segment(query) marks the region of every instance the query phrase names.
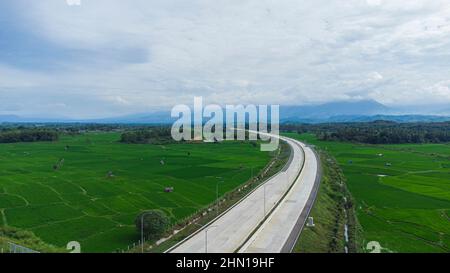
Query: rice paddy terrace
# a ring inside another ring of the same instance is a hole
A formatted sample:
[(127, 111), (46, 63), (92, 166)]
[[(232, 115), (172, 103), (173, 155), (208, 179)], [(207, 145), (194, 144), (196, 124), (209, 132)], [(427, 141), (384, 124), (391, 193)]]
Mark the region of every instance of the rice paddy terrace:
[(363, 230), (366, 245), (369, 241), (376, 241), (380, 243), (383, 252), (450, 252), (450, 144), (428, 144), (416, 145), (412, 144), (396, 145), (368, 145), (339, 142), (329, 142), (319, 141), (312, 135), (287, 134), (290, 136), (305, 140), (325, 150), (336, 158), (346, 177), (348, 187), (354, 198), (358, 218)]
[[(9, 226), (32, 231), (45, 242), (62, 248), (70, 241), (80, 241), (83, 252), (106, 252), (124, 248), (139, 238), (133, 222), (140, 211), (152, 209), (163, 209), (170, 217), (173, 223), (186, 218), (216, 200), (216, 184), (221, 179), (219, 193), (223, 194), (235, 188), (265, 167), (271, 158), (270, 153), (261, 152), (258, 145), (244, 142), (234, 142), (191, 144), (152, 145), (124, 144), (119, 142), (120, 133), (89, 133), (75, 136), (62, 136), (58, 142), (51, 142), (0, 144), (0, 226)], [(173, 192), (166, 192), (167, 188), (173, 188)]]

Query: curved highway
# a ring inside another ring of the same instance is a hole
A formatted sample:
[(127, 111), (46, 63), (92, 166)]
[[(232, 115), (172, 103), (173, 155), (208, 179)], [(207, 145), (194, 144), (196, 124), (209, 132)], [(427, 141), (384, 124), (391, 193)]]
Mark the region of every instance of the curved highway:
[(319, 163), (320, 161), (313, 150), (303, 144), (301, 144), (305, 154), (305, 163), (304, 167), (292, 188), (283, 200), (261, 226), (244, 245), (239, 251), (241, 253), (272, 253), (291, 252), (295, 245), (308, 216), (313, 204), (314, 203), (321, 177)]
[(232, 253), (237, 251), (242, 252), (282, 252), (286, 245), (290, 245), (299, 232), (299, 221), (302, 228), (305, 221), (301, 219), (301, 213), (308, 209), (307, 202), (311, 195), (315, 195), (314, 187), (318, 173), (318, 161), (311, 149), (298, 141), (287, 137), (279, 137), (288, 143), (292, 149), (291, 158), (283, 170), (269, 179), (239, 202), (203, 228), (171, 248), (166, 252), (183, 253)]

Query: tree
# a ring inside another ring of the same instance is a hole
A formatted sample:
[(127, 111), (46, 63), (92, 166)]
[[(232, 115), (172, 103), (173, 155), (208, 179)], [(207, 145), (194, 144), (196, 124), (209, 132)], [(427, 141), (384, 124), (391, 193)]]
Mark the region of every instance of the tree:
[(354, 142), (374, 144), (389, 144), (412, 143), (443, 143), (450, 142), (450, 122), (426, 123), (399, 123), (383, 121), (376, 121), (374, 122), (360, 123), (356, 122), (350, 123), (343, 123), (305, 124), (289, 124), (280, 126), (282, 130), (292, 130), (297, 129), (298, 132), (307, 132), (315, 134), (319, 140), (328, 141), (339, 141)]
[(171, 135), (171, 129), (168, 127), (163, 127), (159, 128), (151, 128), (141, 129), (130, 131), (124, 132), (121, 136), (121, 143), (136, 144), (165, 144), (174, 142)]
[(136, 228), (140, 234), (143, 227), (143, 232), (146, 237), (152, 239), (157, 238), (165, 232), (169, 226), (170, 222), (169, 218), (163, 211), (159, 210), (151, 210), (139, 214), (135, 221)]
[(58, 132), (49, 130), (31, 129), (26, 129), (24, 130), (12, 130), (0, 133), (0, 143), (11, 143), (26, 142), (49, 141), (58, 141)]

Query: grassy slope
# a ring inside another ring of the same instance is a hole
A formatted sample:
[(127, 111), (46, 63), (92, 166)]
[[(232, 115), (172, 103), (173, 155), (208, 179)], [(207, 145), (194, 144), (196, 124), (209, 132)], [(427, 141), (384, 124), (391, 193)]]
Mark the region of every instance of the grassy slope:
[(9, 252), (9, 243), (13, 243), (21, 246), (25, 246), (35, 251), (48, 253), (57, 252), (65, 252), (66, 250), (55, 247), (47, 244), (37, 237), (30, 231), (25, 231), (14, 228), (8, 227), (0, 227), (0, 253), (5, 253)]
[[(314, 219), (315, 223), (315, 227), (305, 227), (294, 249), (294, 252), (303, 253), (316, 253), (339, 252), (344, 252), (344, 236), (343, 232), (344, 228), (345, 217), (343, 213), (342, 194), (336, 190), (336, 185), (338, 182), (330, 176), (330, 165), (323, 165), (324, 172), (320, 188), (317, 197), (316, 202), (310, 214)], [(322, 159), (325, 155), (321, 155)]]
[[(0, 145), (0, 226), (14, 226), (32, 231), (44, 240), (54, 245), (63, 246), (69, 241), (75, 240), (81, 242), (83, 251), (114, 251), (138, 240), (133, 223), (139, 211), (157, 208), (165, 210), (171, 217), (173, 223), (188, 217), (215, 200), (217, 177), (223, 177), (225, 182), (220, 187), (220, 194), (226, 193), (250, 177), (252, 166), (255, 174), (265, 166), (270, 159), (269, 153), (260, 152), (258, 147), (248, 143), (226, 142), (219, 144), (176, 144), (163, 146), (149, 145), (131, 145), (118, 143), (119, 133), (100, 133), (70, 137), (64, 137), (57, 143), (21, 143)], [(62, 169), (55, 171), (52, 166), (64, 158)], [(169, 194), (163, 193), (165, 186), (173, 186), (176, 192)], [(113, 171), (114, 177), (106, 176), (109, 171)]]
[[(310, 216), (314, 218), (315, 227), (305, 227), (294, 249), (294, 252), (301, 253), (327, 253), (331, 252), (340, 253), (344, 252), (344, 247), (347, 245), (350, 252), (359, 252), (359, 246), (356, 239), (359, 234), (359, 227), (355, 218), (353, 208), (347, 208), (348, 219), (346, 218), (345, 211), (345, 200), (351, 200), (351, 197), (345, 185), (345, 178), (335, 160), (327, 153), (319, 148), (315, 148), (318, 150), (322, 163), (323, 174), (321, 183), (315, 204), (311, 212)], [(349, 226), (349, 236), (350, 240), (346, 245), (344, 236), (344, 226), (347, 222)], [(290, 136), (304, 141), (312, 140), (303, 136), (290, 134)]]
[[(370, 241), (379, 241), (385, 252), (450, 252), (450, 224), (448, 216), (450, 208), (450, 174), (448, 166), (450, 165), (450, 146), (443, 144), (411, 145), (388, 145), (382, 146), (318, 141), (309, 135), (302, 135), (307, 139), (336, 157), (346, 177), (349, 189), (356, 201), (357, 215), (362, 226), (366, 243)], [(385, 164), (390, 162), (391, 166)]]

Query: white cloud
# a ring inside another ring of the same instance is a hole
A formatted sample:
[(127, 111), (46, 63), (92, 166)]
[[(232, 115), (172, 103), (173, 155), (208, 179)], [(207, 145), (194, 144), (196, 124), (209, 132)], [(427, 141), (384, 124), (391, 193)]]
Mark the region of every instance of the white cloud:
[(114, 96), (110, 97), (106, 97), (106, 100), (111, 101), (113, 103), (120, 105), (127, 105), (125, 106), (131, 105), (130, 100), (129, 102), (126, 98), (125, 100), (122, 96)]
[(379, 73), (375, 71), (376, 72), (373, 72), (369, 73), (368, 81), (372, 82), (376, 82), (382, 80), (384, 77)]
[(384, 2), (381, 0), (366, 0), (367, 4), (370, 6), (379, 6)]
[(450, 80), (446, 81), (445, 81), (437, 83), (433, 85), (426, 89), (427, 93), (434, 99), (435, 99), (439, 100), (437, 102), (443, 98), (445, 98), (448, 100), (450, 100)]
[[(164, 0), (84, 0), (81, 6), (68, 6), (61, 0), (42, 1), (18, 1), (22, 11), (20, 20), (33, 26), (32, 32), (61, 47), (92, 56), (80, 61), (67, 60), (65, 68), (51, 75), (43, 76), (41, 71), (16, 72), (12, 77), (0, 74), (0, 86), (16, 87), (16, 92), (31, 92), (35, 90), (51, 96), (59, 92), (80, 98), (72, 103), (72, 115), (77, 115), (77, 107), (96, 115), (106, 115), (146, 110), (150, 107), (169, 107), (174, 104), (191, 102), (194, 95), (204, 95), (207, 102), (222, 103), (280, 103), (285, 104), (321, 102), (332, 100), (372, 98), (388, 104), (435, 102), (435, 98), (450, 102), (447, 88), (431, 92), (430, 86), (449, 80), (448, 65), (450, 58), (450, 3), (446, 0), (334, 0), (304, 1), (292, 0), (219, 0), (215, 1), (199, 0), (186, 1)], [(83, 99), (95, 101), (99, 104), (91, 109), (74, 104), (82, 104)]]

